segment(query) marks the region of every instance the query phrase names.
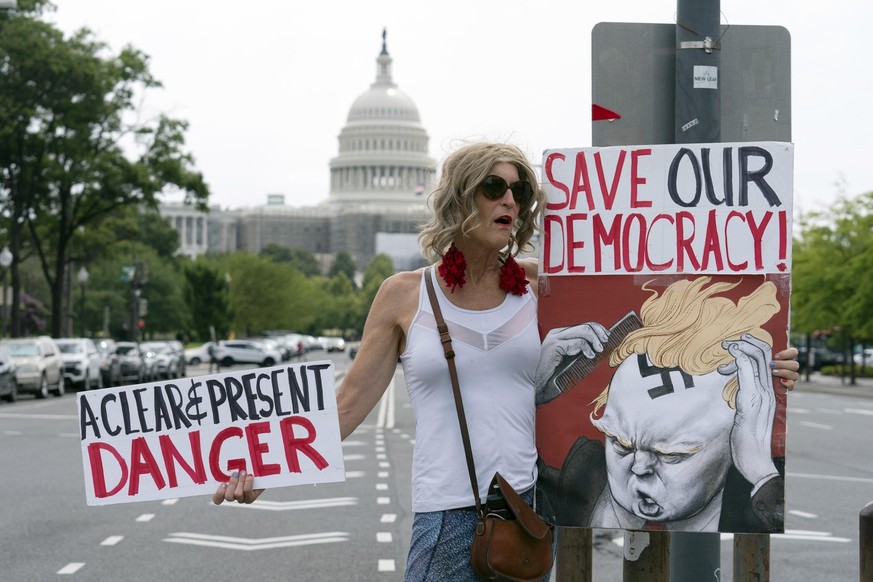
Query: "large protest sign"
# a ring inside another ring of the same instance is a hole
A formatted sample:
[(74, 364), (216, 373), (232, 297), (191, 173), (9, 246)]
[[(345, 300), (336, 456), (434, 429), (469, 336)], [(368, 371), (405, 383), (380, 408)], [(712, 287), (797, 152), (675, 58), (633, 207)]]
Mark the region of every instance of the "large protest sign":
[(793, 180), (793, 146), (785, 142), (635, 146), (549, 150), (544, 152), (543, 171), (547, 202), (540, 259), (539, 325), (545, 348), (555, 337), (593, 337), (598, 329), (609, 334), (602, 353), (590, 358), (582, 352), (583, 339), (566, 352), (546, 385), (537, 387), (537, 441), (540, 454), (541, 513), (552, 522), (564, 526), (690, 531), (780, 532), (784, 527), (785, 390), (768, 368), (772, 354), (787, 347), (790, 286)]
[(345, 477), (335, 393), (333, 363), (316, 361), (82, 392), (78, 396), (78, 413), (87, 504), (99, 505), (210, 494), (233, 472), (243, 470), (254, 475), (255, 488), (344, 481)]

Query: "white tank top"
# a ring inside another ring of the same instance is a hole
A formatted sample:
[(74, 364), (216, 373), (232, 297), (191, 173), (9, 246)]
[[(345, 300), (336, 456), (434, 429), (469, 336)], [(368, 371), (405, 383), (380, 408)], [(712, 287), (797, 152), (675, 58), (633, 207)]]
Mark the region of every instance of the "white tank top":
[[(439, 304), (451, 336), (482, 502), (495, 471), (499, 471), (518, 492), (528, 489), (536, 480), (536, 451), (534, 437), (535, 394), (534, 379), (540, 351), (536, 301), (530, 292), (520, 296), (508, 294), (500, 307), (479, 311), (460, 309), (447, 300), (442, 282), (432, 274), (436, 270), (427, 268), (422, 276), (432, 276)], [(448, 368), (425, 286), (422, 277), (418, 310), (408, 331), (406, 347), (400, 357), (416, 421), (412, 474), (412, 508), (414, 512), (427, 512), (470, 506), (474, 503)]]

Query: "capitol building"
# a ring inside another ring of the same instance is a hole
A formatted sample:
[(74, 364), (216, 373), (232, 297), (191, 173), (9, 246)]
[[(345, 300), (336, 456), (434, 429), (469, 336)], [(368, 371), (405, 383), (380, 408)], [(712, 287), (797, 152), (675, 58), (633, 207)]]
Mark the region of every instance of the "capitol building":
[(339, 135), (337, 155), (330, 160), (330, 189), (328, 199), (317, 206), (298, 208), (287, 207), (283, 194), (268, 194), (264, 206), (235, 210), (223, 210), (214, 205), (207, 214), (178, 202), (160, 205), (160, 212), (180, 234), (180, 253), (193, 258), (210, 252), (217, 253), (247, 252), (256, 254), (269, 245), (304, 249), (313, 253), (325, 269), (339, 252), (347, 251), (361, 271), (376, 254), (384, 253), (392, 258), (396, 270), (409, 270), (424, 264), (417, 241), (417, 233), (430, 216), (426, 197), (436, 184), (436, 162), (428, 154), (429, 139), (414, 101), (399, 89), (392, 79), (391, 60), (383, 31), (382, 49), (376, 60), (376, 80), (351, 105), (346, 122)]

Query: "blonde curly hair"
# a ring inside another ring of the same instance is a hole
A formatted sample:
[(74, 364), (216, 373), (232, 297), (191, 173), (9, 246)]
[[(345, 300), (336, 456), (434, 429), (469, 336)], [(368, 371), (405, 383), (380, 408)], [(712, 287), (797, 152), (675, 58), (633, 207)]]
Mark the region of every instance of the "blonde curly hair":
[(531, 249), (530, 240), (535, 231), (541, 230), (539, 224), (545, 201), (545, 193), (539, 185), (536, 171), (522, 150), (516, 146), (503, 143), (479, 142), (466, 144), (448, 156), (444, 161), (439, 182), (429, 197), (434, 211), (433, 217), (422, 229), (419, 239), (424, 255), (432, 262), (438, 261), (459, 234), (466, 235), (480, 224), (475, 198), (476, 190), (496, 163), (505, 162), (513, 164), (517, 169), (520, 180), (526, 180), (531, 184), (534, 194), (531, 203), (520, 209), (506, 255), (517, 256), (521, 251)]

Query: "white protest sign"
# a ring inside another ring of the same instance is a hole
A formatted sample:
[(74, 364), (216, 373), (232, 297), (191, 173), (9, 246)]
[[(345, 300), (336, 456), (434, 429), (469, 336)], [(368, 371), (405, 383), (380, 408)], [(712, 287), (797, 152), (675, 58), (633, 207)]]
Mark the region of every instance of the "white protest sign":
[(745, 143), (625, 146), (547, 150), (544, 154), (543, 185), (547, 198), (540, 261), (540, 275), (689, 273), (708, 274), (790, 273), (793, 192), (793, 144), (777, 142)]
[(78, 412), (87, 505), (100, 505), (210, 494), (235, 471), (243, 470), (254, 475), (254, 488), (261, 488), (344, 481), (345, 475), (335, 393), (333, 364), (327, 360), (301, 363), (81, 392), (78, 396)]

